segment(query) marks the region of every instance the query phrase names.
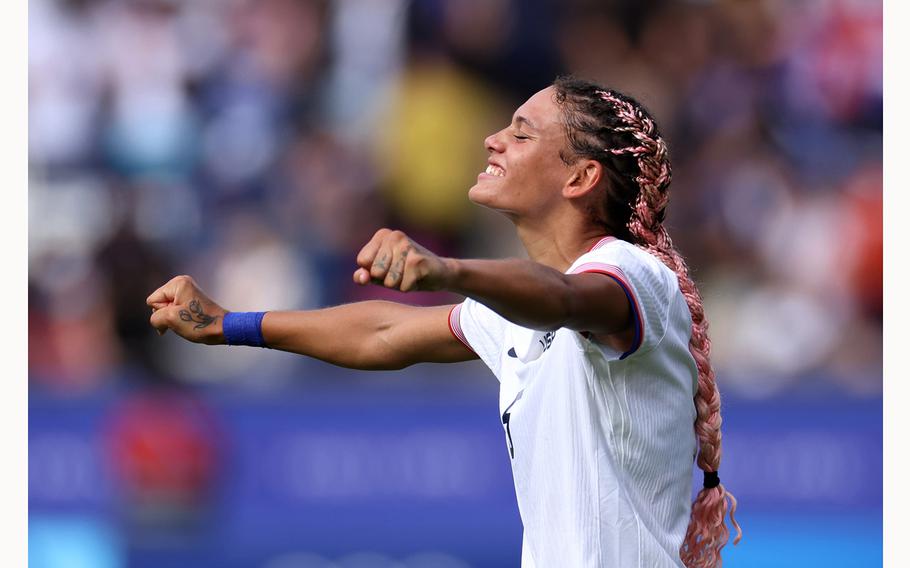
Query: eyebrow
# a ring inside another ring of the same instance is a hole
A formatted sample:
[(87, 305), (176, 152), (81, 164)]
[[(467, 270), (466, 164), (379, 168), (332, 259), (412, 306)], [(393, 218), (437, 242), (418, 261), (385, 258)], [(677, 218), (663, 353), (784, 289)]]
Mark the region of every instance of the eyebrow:
[(521, 115), (516, 115), (513, 120), (520, 126), (523, 124), (533, 130), (538, 130), (532, 121), (525, 117)]

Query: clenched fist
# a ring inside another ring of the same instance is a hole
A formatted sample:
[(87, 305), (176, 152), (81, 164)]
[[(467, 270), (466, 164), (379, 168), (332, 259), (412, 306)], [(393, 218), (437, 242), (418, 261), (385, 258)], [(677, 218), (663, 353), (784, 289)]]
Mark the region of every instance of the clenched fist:
[(395, 231), (384, 228), (376, 232), (372, 239), (363, 247), (357, 257), (357, 263), (360, 267), (353, 274), (354, 281), (361, 285), (373, 283), (404, 292), (415, 290), (438, 290), (446, 288), (454, 270), (451, 259), (441, 258), (418, 244), (401, 231)]
[(154, 310), (149, 321), (161, 336), (169, 329), (189, 341), (211, 345), (224, 343), (223, 320), (226, 311), (206, 296), (191, 277), (183, 275), (175, 277), (151, 294), (147, 299), (147, 304)]

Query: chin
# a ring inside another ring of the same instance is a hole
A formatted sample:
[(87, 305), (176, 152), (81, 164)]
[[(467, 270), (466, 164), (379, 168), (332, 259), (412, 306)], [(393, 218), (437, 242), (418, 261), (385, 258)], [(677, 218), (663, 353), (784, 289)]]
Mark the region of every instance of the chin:
[(498, 209), (497, 196), (476, 186), (475, 186), (469, 190), (468, 195), (469, 200), (476, 205), (482, 206), (487, 208)]
[(514, 211), (503, 203), (501, 199), (497, 199), (498, 195), (494, 193), (486, 192), (475, 185), (468, 193), (468, 197), (471, 202), (475, 204), (483, 207), (503, 214), (510, 218), (514, 216)]
[(476, 184), (470, 188), (468, 192), (468, 197), (471, 202), (478, 205), (485, 206), (489, 206), (488, 201), (491, 196), (485, 195), (483, 189), (478, 186), (480, 185)]

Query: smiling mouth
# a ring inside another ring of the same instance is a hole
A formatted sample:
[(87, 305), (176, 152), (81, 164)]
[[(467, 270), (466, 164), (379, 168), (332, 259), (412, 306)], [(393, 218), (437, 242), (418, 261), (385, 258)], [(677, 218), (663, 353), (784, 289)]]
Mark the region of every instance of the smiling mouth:
[(504, 177), (505, 171), (501, 167), (491, 164), (487, 166), (487, 167), (484, 173), (494, 176), (499, 177)]

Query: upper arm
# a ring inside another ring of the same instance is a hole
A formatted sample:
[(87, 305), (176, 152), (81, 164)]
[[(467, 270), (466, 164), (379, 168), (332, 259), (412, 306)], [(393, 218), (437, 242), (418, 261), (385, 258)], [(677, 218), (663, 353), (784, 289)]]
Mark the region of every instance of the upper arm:
[[(585, 304), (577, 312), (579, 321), (573, 322), (572, 329), (589, 331), (595, 335), (595, 339), (621, 353), (620, 359), (643, 350), (649, 350), (660, 342), (666, 328), (667, 311), (671, 296), (674, 292), (676, 277), (656, 259), (634, 251), (611, 248), (596, 251), (579, 263), (567, 277), (572, 278)], [(599, 301), (587, 286), (597, 287), (596, 279), (600, 280), (601, 295)]]
[(633, 329), (634, 309), (634, 299), (626, 282), (615, 271), (600, 269), (594, 269), (566, 276), (570, 290), (571, 306), (569, 310), (569, 320), (564, 324), (567, 328), (600, 336), (623, 334)]
[(571, 294), (575, 301), (572, 311), (572, 319), (566, 327), (584, 333), (590, 333), (592, 339), (622, 354), (620, 359), (630, 355), (640, 347), (643, 337), (643, 327), (640, 310), (633, 288), (619, 268), (610, 266), (596, 266), (567, 276), (571, 283)]
[(401, 358), (402, 367), (421, 362), (451, 363), (477, 359), (477, 355), (460, 340), (456, 336), (450, 325), (449, 316), (455, 305), (446, 305), (442, 306), (422, 307), (407, 306), (396, 323), (380, 335), (381, 341), (387, 343), (387, 347), (394, 350)]

